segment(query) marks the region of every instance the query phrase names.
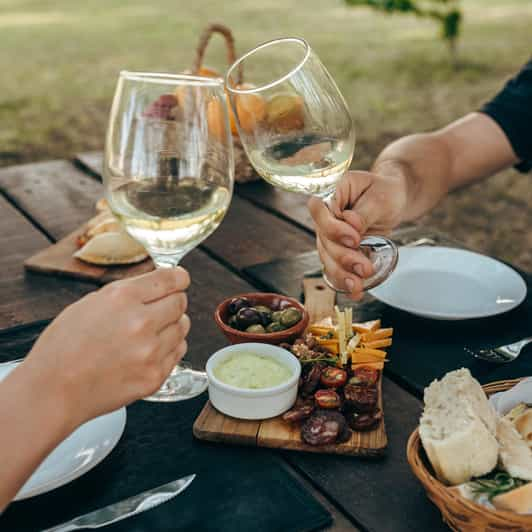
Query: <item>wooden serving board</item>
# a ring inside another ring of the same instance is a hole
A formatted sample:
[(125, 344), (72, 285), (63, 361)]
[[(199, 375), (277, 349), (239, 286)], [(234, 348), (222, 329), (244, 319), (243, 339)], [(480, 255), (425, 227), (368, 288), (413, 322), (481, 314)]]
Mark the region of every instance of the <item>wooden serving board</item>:
[(102, 284), (142, 274), (155, 269), (151, 258), (136, 264), (129, 265), (103, 266), (91, 265), (76, 258), (72, 255), (78, 250), (77, 239), (87, 228), (83, 226), (54, 244), (40, 251), (26, 260), (24, 264), (26, 270), (36, 272), (70, 277), (83, 280), (96, 282)]
[[(283, 421), (281, 417), (266, 420), (252, 421), (236, 419), (225, 415), (216, 410), (208, 400), (195, 422), (193, 428), (194, 436), (198, 439), (230, 444), (250, 445), (254, 446), (321, 453), (374, 457), (381, 456), (386, 449), (387, 441), (384, 420), (372, 431), (364, 432), (353, 432), (350, 440), (344, 443), (322, 446), (311, 446), (303, 442), (300, 436), (300, 424), (291, 424)], [(306, 279), (304, 282), (305, 306), (310, 315), (310, 324), (333, 313), (335, 293), (323, 284), (322, 279)], [(382, 375), (378, 382), (379, 396), (379, 408), (384, 412), (382, 401)]]

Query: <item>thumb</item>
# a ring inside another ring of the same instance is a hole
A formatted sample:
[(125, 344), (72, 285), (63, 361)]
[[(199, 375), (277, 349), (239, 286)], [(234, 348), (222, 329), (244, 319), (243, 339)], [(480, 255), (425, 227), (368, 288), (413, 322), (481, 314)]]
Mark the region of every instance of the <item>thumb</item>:
[(342, 211), (342, 217), (348, 224), (352, 226), (362, 235), (366, 234), (367, 231), (372, 228), (374, 224), (378, 221), (380, 209), (378, 199), (370, 188), (360, 196), (355, 204), (350, 209)]
[(373, 181), (371, 173), (362, 171), (348, 171), (339, 182), (337, 186), (334, 194), (330, 202), (333, 212), (338, 212), (338, 213), (351, 208), (355, 205), (361, 195), (366, 191)]

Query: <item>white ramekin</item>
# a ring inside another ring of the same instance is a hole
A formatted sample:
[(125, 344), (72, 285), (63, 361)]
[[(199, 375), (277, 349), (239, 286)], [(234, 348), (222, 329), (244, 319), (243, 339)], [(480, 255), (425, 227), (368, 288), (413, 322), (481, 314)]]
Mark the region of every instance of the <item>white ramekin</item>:
[[(260, 343), (242, 343), (223, 348), (212, 355), (207, 362), (206, 369), (209, 381), (209, 398), (214, 407), (222, 413), (236, 418), (254, 420), (271, 418), (280, 415), (292, 407), (297, 397), (298, 383), (301, 371), (301, 367), (297, 358), (290, 352), (277, 346)], [(285, 365), (293, 372), (289, 380), (275, 387), (259, 389), (242, 389), (223, 383), (213, 375), (214, 368), (226, 358), (234, 354), (236, 352), (246, 352), (273, 358)]]

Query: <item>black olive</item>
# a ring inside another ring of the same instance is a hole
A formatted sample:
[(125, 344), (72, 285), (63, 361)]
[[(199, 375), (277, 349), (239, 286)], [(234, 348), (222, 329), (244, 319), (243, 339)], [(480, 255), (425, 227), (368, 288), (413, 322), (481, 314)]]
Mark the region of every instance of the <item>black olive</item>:
[(244, 298), (236, 297), (231, 300), (228, 307), (229, 314), (233, 315), (237, 313), (240, 309), (244, 308), (249, 307), (251, 306), (251, 302), (246, 298)]
[(262, 318), (260, 312), (256, 311), (255, 309), (246, 307), (239, 310), (236, 315), (236, 319), (239, 326), (243, 330), (248, 328), (249, 326), (257, 324), (262, 324)]

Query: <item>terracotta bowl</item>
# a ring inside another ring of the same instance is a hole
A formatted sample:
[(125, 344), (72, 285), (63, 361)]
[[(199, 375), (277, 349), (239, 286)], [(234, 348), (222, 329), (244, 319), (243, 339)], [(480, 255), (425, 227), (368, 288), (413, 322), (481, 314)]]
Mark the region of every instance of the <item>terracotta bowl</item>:
[[(275, 345), (285, 342), (291, 343), (297, 338), (301, 336), (308, 325), (309, 320), (309, 316), (303, 305), (293, 298), (273, 293), (267, 293), (256, 292), (252, 293), (239, 294), (226, 299), (219, 304), (216, 309), (214, 315), (215, 322), (231, 344), (251, 342), (265, 343)], [(229, 316), (228, 308), (231, 300), (236, 297), (244, 297), (248, 299), (255, 305), (264, 305), (270, 307), (275, 303), (282, 301), (287, 301), (291, 306), (296, 308), (302, 312), (302, 317), (300, 321), (290, 328), (279, 332), (259, 334), (255, 333), (249, 333), (232, 328), (227, 323)]]

